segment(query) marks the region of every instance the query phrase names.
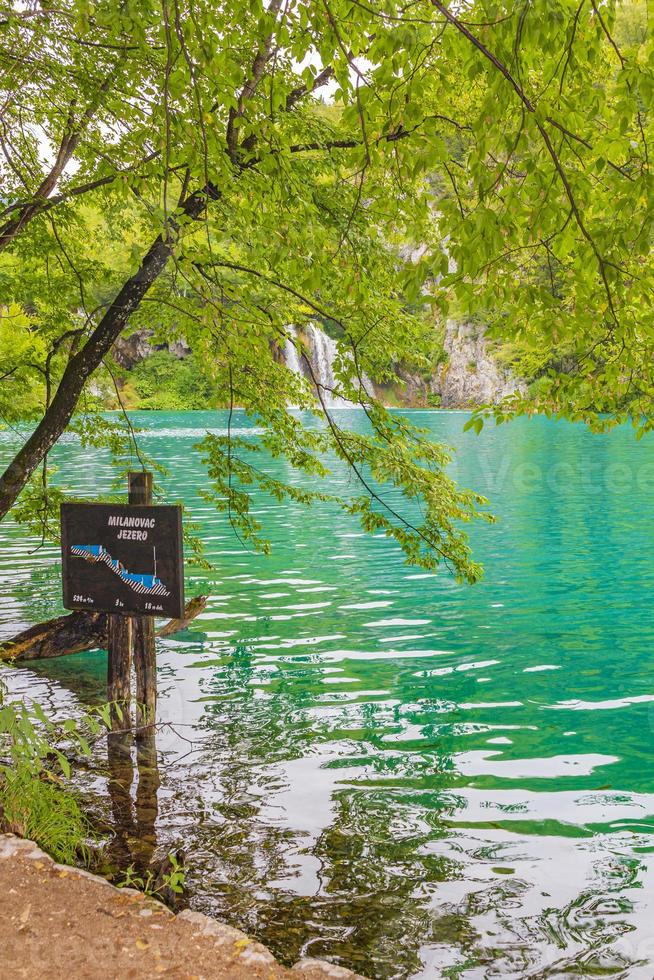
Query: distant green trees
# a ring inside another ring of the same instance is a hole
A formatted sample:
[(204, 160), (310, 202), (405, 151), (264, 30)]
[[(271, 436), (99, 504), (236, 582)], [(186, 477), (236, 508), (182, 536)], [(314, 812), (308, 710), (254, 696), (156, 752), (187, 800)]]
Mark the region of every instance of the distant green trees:
[(195, 355), (181, 359), (164, 350), (154, 352), (134, 366), (125, 377), (125, 385), (122, 391), (123, 400), (129, 408), (153, 410), (205, 410), (223, 406), (220, 399), (225, 394), (215, 387), (203, 372), (201, 364)]

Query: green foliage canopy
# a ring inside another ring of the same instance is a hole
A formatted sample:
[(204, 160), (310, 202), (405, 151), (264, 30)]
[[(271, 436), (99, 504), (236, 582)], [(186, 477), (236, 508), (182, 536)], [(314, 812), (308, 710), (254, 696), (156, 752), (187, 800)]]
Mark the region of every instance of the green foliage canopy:
[[(0, 16), (1, 196), (5, 208), (0, 229), (0, 377), (0, 409), (6, 416), (37, 415), (38, 425), (0, 478), (0, 512), (7, 512), (76, 412), (84, 412), (92, 377), (111, 368), (110, 347), (121, 333), (146, 325), (163, 342), (184, 335), (226, 404), (243, 406), (262, 421), (264, 446), (328, 485), (327, 450), (348, 464), (362, 491), (340, 502), (370, 530), (393, 535), (411, 561), (433, 568), (443, 560), (470, 581), (479, 575), (459, 526), (476, 515), (483, 499), (457, 488), (445, 473), (447, 451), (361, 393), (362, 372), (378, 382), (392, 382), (398, 361), (426, 362), (433, 347), (434, 317), (480, 314), (544, 376), (536, 397), (501, 407), (498, 417), (538, 409), (593, 421), (604, 411), (615, 421), (629, 411), (647, 429), (654, 383), (648, 309), (652, 285), (649, 139), (654, 60), (650, 32), (637, 5), (622, 13), (612, 0), (539, 0), (461, 3), (331, 0), (235, 3), (231, 0), (64, 0), (59, 4), (9, 4)], [(288, 371), (280, 359), (290, 323), (301, 326), (317, 316), (340, 338), (336, 372), (338, 392), (365, 407), (371, 428), (364, 436), (343, 429), (322, 392)], [(280, 496), (293, 492), (271, 483), (235, 441), (209, 437), (202, 444), (215, 499), (241, 535), (259, 536), (249, 511), (248, 488), (255, 483)], [(306, 427), (286, 408), (291, 403), (317, 412), (323, 427)], [(407, 511), (390, 508), (380, 487), (396, 486), (409, 504)]]

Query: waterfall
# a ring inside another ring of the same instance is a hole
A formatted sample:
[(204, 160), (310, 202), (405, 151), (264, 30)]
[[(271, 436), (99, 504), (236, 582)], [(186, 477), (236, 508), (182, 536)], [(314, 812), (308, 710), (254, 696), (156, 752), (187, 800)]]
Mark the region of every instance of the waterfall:
[(285, 328), (287, 334), (284, 345), (284, 358), (287, 368), (294, 373), (303, 377), (303, 372), (297, 346), (298, 343), (297, 330), (295, 326), (291, 324)]
[(348, 407), (350, 403), (341, 397), (334, 395), (333, 390), (336, 385), (333, 364), (338, 352), (336, 342), (312, 322), (308, 329), (308, 333), (311, 350), (311, 359), (316, 381), (321, 387), (321, 393), (323, 401), (328, 408), (339, 407)]
[[(314, 323), (310, 323), (306, 329), (306, 336), (308, 343), (308, 354), (315, 379), (320, 388), (322, 399), (327, 408), (335, 408), (352, 407), (352, 403), (346, 399), (334, 394), (333, 390), (337, 385), (334, 373), (334, 362), (338, 354), (337, 342)], [(303, 367), (297, 348), (299, 341), (297, 328), (293, 325), (286, 326), (287, 336), (284, 347), (284, 357), (287, 368), (301, 377), (307, 377), (308, 371)], [(364, 374), (362, 378), (362, 386), (365, 393), (374, 398), (374, 388), (369, 378)]]

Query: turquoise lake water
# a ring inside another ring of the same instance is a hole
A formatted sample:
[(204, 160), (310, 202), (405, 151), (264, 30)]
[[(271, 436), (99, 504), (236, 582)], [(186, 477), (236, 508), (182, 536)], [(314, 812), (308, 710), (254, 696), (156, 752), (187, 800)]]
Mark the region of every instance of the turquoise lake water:
[[(186, 853), (191, 904), (255, 934), (288, 963), (303, 955), (325, 956), (375, 978), (608, 976), (651, 978), (654, 971), (654, 616), (654, 445), (625, 428), (597, 437), (578, 426), (535, 419), (463, 434), (464, 412), (411, 412), (411, 419), (459, 450), (452, 472), (461, 483), (486, 493), (499, 523), (471, 529), (475, 556), (485, 564), (485, 580), (475, 587), (457, 585), (445, 572), (434, 576), (405, 566), (397, 548), (384, 537), (368, 538), (327, 504), (312, 510), (257, 497), (255, 508), (274, 544), (270, 558), (244, 552), (223, 517), (198, 497), (204, 469), (190, 448), (207, 431), (225, 431), (226, 413), (136, 413), (146, 451), (169, 468), (168, 485), (188, 504), (216, 570), (187, 572), (187, 595), (209, 593), (208, 609), (184, 633), (159, 642), (158, 780), (135, 794), (135, 835), (146, 826), (160, 853), (181, 845)], [(60, 612), (60, 567), (56, 548), (30, 554), (22, 531), (6, 522), (0, 526), (0, 636)], [(0, 673), (13, 694), (38, 698), (49, 710), (65, 713), (102, 700), (106, 657), (100, 652)], [(82, 496), (106, 493), (112, 480), (107, 459), (69, 440), (52, 454)], [(0, 432), (0, 462), (8, 458), (15, 436)], [(296, 479), (284, 462), (269, 462), (275, 477)], [(94, 773), (92, 790), (106, 797), (106, 775)], [(338, 411), (340, 421), (362, 426), (361, 414)], [(257, 438), (251, 422), (239, 415), (236, 429)], [(132, 804), (112, 796), (113, 816)], [(348, 474), (337, 466), (335, 479), (348, 491)]]

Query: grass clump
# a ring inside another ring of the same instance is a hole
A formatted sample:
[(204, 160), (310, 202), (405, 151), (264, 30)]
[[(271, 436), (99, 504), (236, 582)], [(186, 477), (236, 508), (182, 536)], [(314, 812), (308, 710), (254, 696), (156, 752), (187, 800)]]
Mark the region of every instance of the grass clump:
[[(90, 754), (90, 747), (82, 732), (82, 723), (72, 720), (56, 723), (48, 719), (38, 704), (0, 703), (0, 830), (14, 833), (32, 840), (59, 862), (70, 864), (88, 860), (88, 842), (91, 835), (90, 825), (69, 785), (70, 763), (63, 749)], [(90, 720), (92, 730), (96, 723)], [(85, 719), (84, 728), (90, 723)]]

